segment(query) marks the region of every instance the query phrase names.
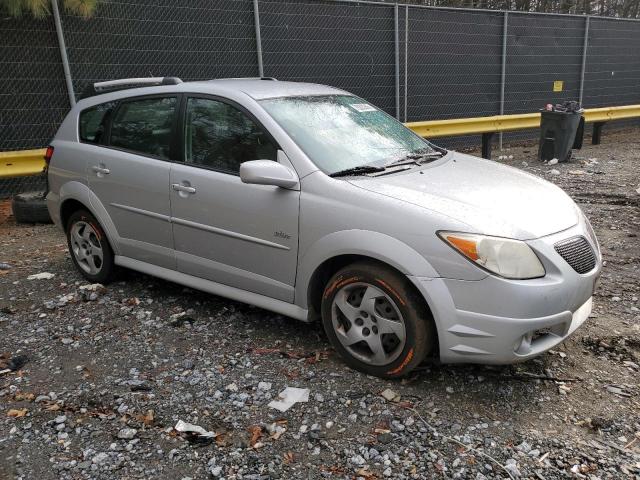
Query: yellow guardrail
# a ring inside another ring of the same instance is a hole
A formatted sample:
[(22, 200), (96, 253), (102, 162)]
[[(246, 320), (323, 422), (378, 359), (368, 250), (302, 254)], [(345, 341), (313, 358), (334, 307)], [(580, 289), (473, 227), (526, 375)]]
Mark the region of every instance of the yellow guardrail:
[[(491, 136), (495, 133), (539, 128), (540, 124), (540, 113), (529, 113), (481, 117), (411, 122), (404, 124), (421, 136), (427, 138), (435, 138), (477, 134), (482, 134), (482, 151), (485, 158), (490, 158), (490, 146)], [(12, 152), (0, 152), (0, 178), (17, 177), (40, 174), (45, 166), (44, 157), (46, 149), (36, 149)], [(593, 144), (599, 144), (601, 128), (608, 121), (620, 120), (640, 117), (640, 105), (621, 106), (585, 109), (583, 114), (586, 123), (594, 123)]]
[(413, 122), (405, 123), (405, 125), (419, 135), (426, 138), (433, 138), (464, 135), (503, 132), (535, 128), (539, 127), (540, 123), (540, 113), (534, 113), (530, 114), (523, 114), (481, 117)]
[(585, 122), (592, 123), (606, 122), (616, 120), (620, 120), (640, 117), (640, 105), (626, 105), (628, 106), (609, 107), (586, 109), (584, 112)]
[[(412, 122), (404, 124), (422, 137), (433, 138), (474, 134), (505, 132), (536, 128), (540, 127), (540, 113), (530, 113), (528, 114), (521, 114), (455, 119)], [(629, 105), (625, 106), (585, 109), (583, 115), (586, 123), (598, 123), (640, 117), (640, 105)]]
[(20, 177), (24, 176), (35, 175), (42, 173), (45, 167), (45, 163), (44, 156), (47, 149), (35, 149), (33, 150), (28, 150), (9, 152), (0, 152), (0, 178)]

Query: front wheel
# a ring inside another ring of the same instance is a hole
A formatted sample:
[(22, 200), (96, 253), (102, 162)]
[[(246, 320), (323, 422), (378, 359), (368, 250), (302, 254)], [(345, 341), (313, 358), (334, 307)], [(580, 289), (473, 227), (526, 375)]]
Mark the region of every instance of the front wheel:
[(332, 344), (349, 366), (365, 373), (385, 378), (401, 377), (406, 375), (424, 360), (433, 348), (435, 337), (432, 318), (423, 300), (403, 275), (389, 268), (371, 263), (358, 263), (343, 268), (332, 277), (324, 290), (322, 302), (322, 320), (325, 331)]
[(113, 277), (115, 268), (113, 252), (102, 228), (93, 215), (84, 210), (78, 210), (71, 215), (67, 224), (67, 233), (68, 247), (74, 264), (81, 274), (92, 283), (108, 283)]

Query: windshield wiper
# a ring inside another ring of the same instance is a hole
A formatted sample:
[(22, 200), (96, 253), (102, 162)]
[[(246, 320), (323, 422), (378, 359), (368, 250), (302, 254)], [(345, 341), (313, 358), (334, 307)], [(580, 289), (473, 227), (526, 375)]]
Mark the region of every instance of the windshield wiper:
[(414, 163), (414, 164), (421, 165), (424, 161), (429, 160), (434, 160), (442, 157), (443, 153), (438, 151), (433, 151), (435, 152), (409, 154), (401, 158), (386, 165), (385, 167), (402, 165)]
[(387, 168), (378, 166), (366, 165), (362, 165), (342, 170), (329, 174), (330, 177), (339, 177), (353, 175), (359, 175), (369, 173), (382, 172)]

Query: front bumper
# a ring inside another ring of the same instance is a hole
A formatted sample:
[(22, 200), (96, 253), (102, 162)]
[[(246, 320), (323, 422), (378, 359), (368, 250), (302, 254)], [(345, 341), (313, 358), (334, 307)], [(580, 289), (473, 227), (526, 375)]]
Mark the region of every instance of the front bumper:
[[(438, 332), (440, 359), (443, 363), (463, 363), (508, 364), (526, 360), (541, 354), (562, 342), (586, 321), (591, 312), (593, 292), (601, 270), (601, 257), (598, 248), (587, 235), (584, 223), (562, 232), (528, 242), (542, 261), (547, 273), (543, 278), (527, 280), (511, 280), (490, 275), (481, 280), (471, 281), (436, 278), (409, 277), (425, 297), (431, 308)], [(578, 274), (552, 247), (559, 241), (576, 235), (582, 235), (587, 239), (596, 252), (596, 267), (586, 274)]]

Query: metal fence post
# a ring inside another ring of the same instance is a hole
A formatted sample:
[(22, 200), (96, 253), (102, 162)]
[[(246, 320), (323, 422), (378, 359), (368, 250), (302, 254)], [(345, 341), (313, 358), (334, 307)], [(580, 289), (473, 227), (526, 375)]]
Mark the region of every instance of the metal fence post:
[(58, 43), (60, 51), (63, 68), (67, 90), (71, 107), (75, 106), (76, 102), (71, 75), (67, 54), (59, 11), (57, 0), (51, 0), (55, 26), (57, 35)]
[[(508, 35), (508, 13), (509, 12), (505, 11), (503, 21), (502, 49), (501, 66), (501, 73), (500, 96), (500, 115), (504, 115), (505, 92), (506, 74), (507, 45)], [(503, 134), (501, 131), (499, 134), (499, 149), (502, 150), (503, 146)]]
[(582, 59), (580, 79), (579, 90), (579, 104), (582, 105), (584, 89), (584, 82), (586, 66), (587, 55), (588, 43), (589, 32), (590, 20), (590, 16), (586, 16), (585, 18), (584, 41), (583, 46)]
[(260, 77), (264, 77), (264, 70), (262, 54), (260, 23), (259, 9), (258, 0), (253, 0), (255, 32), (256, 40), (257, 59), (258, 65), (258, 72)]
[(407, 122), (408, 112), (407, 114), (408, 94), (408, 50), (409, 20), (409, 6), (405, 4), (405, 22), (404, 53), (404, 122)]
[(400, 120), (400, 64), (399, 27), (399, 8), (397, 2), (394, 6), (394, 21), (395, 29), (394, 27), (395, 39), (395, 92), (396, 112), (396, 116), (397, 120)]

